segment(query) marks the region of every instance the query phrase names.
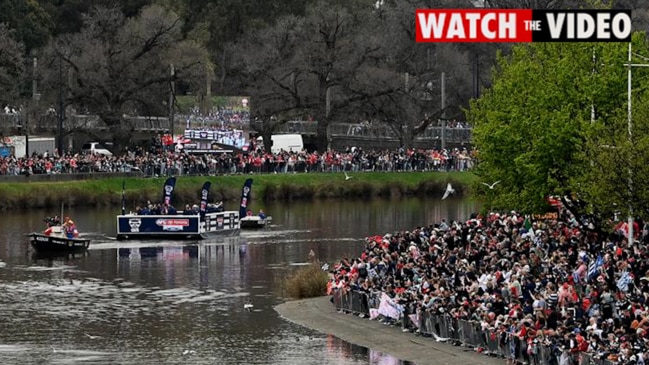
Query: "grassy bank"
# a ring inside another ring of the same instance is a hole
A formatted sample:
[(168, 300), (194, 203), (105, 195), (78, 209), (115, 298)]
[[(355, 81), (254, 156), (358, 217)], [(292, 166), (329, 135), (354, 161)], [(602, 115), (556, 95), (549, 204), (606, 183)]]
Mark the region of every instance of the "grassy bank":
[[(189, 204), (196, 204), (199, 200), (199, 191), (204, 181), (212, 181), (211, 201), (233, 202), (239, 199), (241, 188), (246, 178), (253, 177), (252, 199), (263, 201), (340, 198), (351, 199), (355, 198), (398, 197), (408, 195), (431, 196), (442, 195), (448, 181), (456, 188), (456, 195), (466, 195), (470, 186), (477, 180), (474, 174), (467, 173), (412, 172), (402, 173), (361, 172), (349, 174), (354, 177), (347, 181), (342, 173), (319, 173), (263, 175), (206, 176), (178, 177), (173, 203), (177, 208)], [(62, 202), (68, 207), (77, 206), (97, 207), (102, 206), (117, 207), (121, 206), (122, 182), (126, 183), (125, 195), (128, 208), (132, 208), (135, 204), (148, 201), (159, 202), (162, 198), (162, 188), (165, 178), (107, 178), (94, 180), (55, 182), (0, 183), (0, 209), (4, 210), (59, 207)]]

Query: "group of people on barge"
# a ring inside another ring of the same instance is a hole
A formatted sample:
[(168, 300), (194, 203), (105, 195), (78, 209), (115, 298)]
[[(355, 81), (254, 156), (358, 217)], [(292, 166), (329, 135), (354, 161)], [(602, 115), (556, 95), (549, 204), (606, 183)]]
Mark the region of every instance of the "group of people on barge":
[[(452, 221), (366, 238), (366, 244), (360, 258), (343, 259), (330, 267), (331, 289), (335, 290), (385, 293), (411, 313), (431, 313), (479, 323), (481, 329), (498, 337), (510, 363), (514, 363), (520, 350), (515, 344), (525, 343), (526, 351), (533, 351), (539, 346), (546, 346), (565, 354), (589, 354), (592, 358), (619, 364), (644, 365), (649, 346), (649, 251), (644, 242), (647, 238), (647, 230), (637, 231), (631, 244), (621, 231), (611, 234), (596, 231), (591, 223), (564, 211), (553, 218), (534, 220), (513, 211), (506, 214), (490, 213), (486, 216), (477, 216), (465, 222)], [(516, 337), (520, 341), (506, 341), (510, 337)]]

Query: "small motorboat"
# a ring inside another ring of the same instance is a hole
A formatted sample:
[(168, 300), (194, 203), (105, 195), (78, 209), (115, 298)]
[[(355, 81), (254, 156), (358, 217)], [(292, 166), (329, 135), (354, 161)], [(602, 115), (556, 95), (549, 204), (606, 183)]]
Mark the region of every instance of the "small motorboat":
[(90, 244), (90, 239), (80, 238), (75, 227), (74, 233), (69, 236), (65, 225), (62, 225), (58, 222), (54, 222), (49, 218), (45, 220), (48, 224), (48, 228), (42, 233), (32, 232), (34, 233), (29, 234), (31, 246), (39, 253), (70, 253), (83, 252), (87, 250)]
[(251, 229), (264, 228), (272, 222), (272, 216), (267, 216), (263, 218), (258, 215), (252, 215), (250, 216), (245, 216), (239, 220), (241, 229)]
[(240, 229), (256, 229), (263, 228), (270, 224), (272, 220), (272, 216), (267, 216), (261, 209), (258, 215), (254, 215), (248, 208), (251, 201), (251, 191), (253, 179), (249, 178), (245, 181), (242, 191), (239, 216)]

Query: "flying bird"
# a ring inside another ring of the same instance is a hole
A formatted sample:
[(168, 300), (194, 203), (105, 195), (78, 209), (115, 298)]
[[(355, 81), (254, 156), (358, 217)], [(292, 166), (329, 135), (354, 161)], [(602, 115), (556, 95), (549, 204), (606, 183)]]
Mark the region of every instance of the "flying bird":
[(443, 195), (442, 200), (446, 199), (449, 195), (453, 194), (455, 191), (450, 183), (448, 183), (447, 186), (446, 190)]
[(353, 177), (348, 175), (347, 172), (344, 172), (345, 177), (345, 181), (346, 181), (353, 178)]
[(92, 335), (85, 333), (85, 337), (86, 335), (89, 339), (93, 340), (98, 339), (103, 337), (100, 336)]
[(483, 182), (482, 184), (486, 186), (490, 189), (493, 190), (495, 186), (496, 185), (501, 182), (499, 181), (501, 180), (499, 180), (495, 182), (491, 184), (490, 184)]

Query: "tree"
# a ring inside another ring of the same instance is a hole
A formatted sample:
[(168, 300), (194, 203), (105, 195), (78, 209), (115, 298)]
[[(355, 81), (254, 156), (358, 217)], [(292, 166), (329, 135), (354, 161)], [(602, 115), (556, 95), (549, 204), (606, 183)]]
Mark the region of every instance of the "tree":
[[(328, 141), (328, 126), (330, 122), (352, 119), (359, 103), (380, 95), (388, 94), (393, 86), (386, 89), (377, 80), (376, 72), (380, 72), (384, 52), (377, 33), (376, 10), (372, 2), (366, 1), (350, 3), (321, 1), (308, 6), (305, 17), (288, 16), (280, 19), (272, 26), (256, 32), (246, 38), (246, 43), (239, 43), (240, 58), (247, 81), (247, 89), (251, 91), (253, 111), (264, 112), (258, 116), (264, 123), (280, 123), (290, 117), (312, 118), (318, 122), (316, 147), (320, 151), (327, 150)], [(262, 128), (266, 133), (274, 127), (267, 126)]]
[[(600, 123), (598, 118), (588, 136), (588, 142), (585, 146), (584, 155), (591, 164), (581, 179), (575, 179), (575, 184), (581, 185), (584, 198), (606, 218), (611, 217), (617, 212), (632, 216), (649, 218), (649, 182), (648, 178), (649, 146), (649, 104), (646, 99), (649, 94), (649, 84), (645, 81), (649, 73), (645, 68), (633, 68), (632, 113), (632, 124), (628, 124), (627, 97), (627, 71), (623, 64), (627, 58), (627, 44), (622, 44), (611, 61), (615, 63), (617, 74), (622, 81), (618, 90), (623, 98), (618, 107), (610, 117)], [(641, 54), (649, 54), (645, 35), (635, 34), (633, 42), (633, 52)], [(646, 61), (633, 56), (634, 63), (646, 63)]]
[[(390, 126), (400, 140), (402, 146), (407, 148), (412, 147), (415, 137), (423, 133), (428, 126), (438, 123), (441, 117), (462, 119), (462, 105), (471, 97), (470, 63), (464, 48), (449, 44), (415, 44), (415, 25), (413, 15), (416, 9), (426, 7), (422, 1), (410, 1), (384, 2), (379, 9), (381, 26), (379, 31), (383, 53), (383, 60), (372, 72), (369, 78), (370, 82), (381, 85), (378, 89), (392, 91), (384, 95), (377, 96), (361, 103), (358, 107), (365, 112), (367, 119), (381, 122)], [(448, 81), (444, 94), (445, 104), (443, 109), (441, 104), (442, 94), (441, 86), (443, 73)], [(470, 7), (469, 2), (455, 1), (452, 5), (460, 7)]]
[(0, 23), (0, 109), (6, 105), (15, 106), (20, 103), (19, 97), (22, 84), (25, 74), (24, 47), (14, 36), (14, 31), (8, 29), (6, 24)]
[(30, 54), (33, 49), (37, 49), (47, 44), (53, 24), (52, 20), (48, 13), (43, 9), (37, 0), (4, 0), (2, 4), (0, 15), (0, 23), (6, 23), (10, 29), (14, 30), (11, 36), (18, 42), (23, 44), (25, 53)]
[[(542, 211), (548, 206), (544, 199), (549, 195), (578, 196), (588, 202), (597, 202), (596, 195), (604, 191), (598, 188), (601, 179), (589, 179), (596, 176), (597, 165), (612, 167), (604, 162), (607, 158), (612, 159), (610, 150), (603, 148), (593, 148), (593, 134), (600, 128), (618, 132), (620, 115), (625, 105), (625, 45), (618, 43), (534, 43), (515, 46), (510, 56), (500, 56), (491, 88), (471, 104), (468, 117), (474, 126), (473, 133), (474, 145), (479, 151), (477, 173), (484, 182), (501, 181), (497, 194), (488, 198), (488, 203), (496, 208), (518, 209), (525, 212)], [(633, 41), (646, 50), (644, 35), (636, 35)], [(606, 173), (624, 175), (618, 160), (617, 167)], [(620, 180), (610, 189), (624, 189)], [(602, 206), (590, 206), (594, 210), (601, 211)], [(620, 142), (612, 139), (611, 144)], [(593, 107), (596, 112), (592, 118)]]
[[(123, 146), (129, 142), (133, 126), (127, 125), (123, 119), (123, 115), (166, 115), (167, 111), (163, 103), (168, 99), (170, 81), (185, 80), (191, 83), (204, 78), (205, 66), (208, 62), (206, 50), (195, 42), (183, 40), (181, 36), (181, 23), (178, 16), (158, 6), (154, 5), (144, 8), (136, 17), (128, 18), (117, 8), (95, 7), (86, 15), (80, 33), (61, 34), (50, 44), (45, 56), (51, 64), (45, 77), (51, 99), (58, 94), (58, 87), (63, 86), (65, 104), (98, 115), (114, 133), (114, 141), (117, 146)], [(63, 73), (67, 82), (60, 86), (58, 60), (62, 60)], [(170, 75), (170, 65), (174, 65), (175, 75)]]

